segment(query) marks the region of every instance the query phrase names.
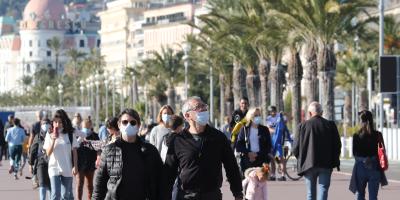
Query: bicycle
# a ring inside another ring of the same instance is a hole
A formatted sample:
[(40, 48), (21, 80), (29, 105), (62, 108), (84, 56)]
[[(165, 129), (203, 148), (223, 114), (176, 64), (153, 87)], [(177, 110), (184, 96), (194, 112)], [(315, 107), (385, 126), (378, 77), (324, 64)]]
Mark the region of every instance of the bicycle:
[(289, 150), (287, 146), (285, 146), (284, 149), (284, 157), (285, 167), (284, 172), (286, 176), (290, 179), (294, 181), (300, 180), (302, 177), (297, 174), (297, 161), (296, 157), (290, 152), (289, 154)]

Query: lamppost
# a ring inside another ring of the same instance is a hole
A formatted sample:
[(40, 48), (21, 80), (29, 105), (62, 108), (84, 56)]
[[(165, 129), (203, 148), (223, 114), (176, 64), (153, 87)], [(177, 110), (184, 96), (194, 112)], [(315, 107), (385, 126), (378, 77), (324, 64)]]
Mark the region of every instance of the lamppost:
[(105, 115), (107, 119), (108, 117), (108, 86), (109, 82), (108, 75), (109, 75), (107, 71), (104, 72), (104, 76), (105, 92), (105, 102), (106, 113)]
[(131, 88), (132, 94), (132, 107), (134, 106), (137, 100), (137, 90), (136, 90), (137, 88), (136, 77), (134, 73), (135, 72), (130, 72), (130, 74), (132, 78), (132, 86), (131, 84), (132, 90)]
[(119, 76), (118, 84), (120, 88), (120, 111), (121, 113), (124, 107), (123, 87), (123, 83), (122, 81), (123, 77), (123, 73), (120, 73)]
[(99, 106), (100, 102), (99, 94), (100, 78), (101, 78), (100, 74), (96, 73), (95, 77), (96, 93), (96, 113), (95, 111), (96, 119), (95, 121), (96, 125), (96, 130), (99, 126), (99, 114), (100, 104)]
[(49, 105), (51, 102), (51, 98), (50, 93), (51, 87), (50, 86), (46, 86), (46, 90), (48, 97), (48, 101)]
[(62, 107), (63, 103), (63, 95), (62, 97), (63, 90), (63, 86), (60, 82), (58, 85), (59, 102), (60, 107)]
[(113, 116), (115, 116), (115, 80), (116, 82), (115, 74), (113, 74), (111, 78), (112, 80), (112, 106)]
[(81, 98), (81, 106), (85, 105), (84, 104), (84, 92), (85, 86), (84, 88), (85, 81), (81, 80), (80, 82), (80, 86)]
[(189, 56), (188, 54), (191, 48), (191, 47), (190, 43), (186, 42), (184, 43), (183, 43), (184, 57), (183, 56), (185, 71), (185, 101), (188, 97), (188, 74), (189, 60)]

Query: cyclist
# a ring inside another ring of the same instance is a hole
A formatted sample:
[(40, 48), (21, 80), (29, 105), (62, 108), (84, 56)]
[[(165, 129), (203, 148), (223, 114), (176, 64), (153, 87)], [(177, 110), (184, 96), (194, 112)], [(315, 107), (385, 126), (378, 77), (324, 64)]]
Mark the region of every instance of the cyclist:
[(280, 181), (286, 181), (285, 172), (284, 174), (285, 165), (284, 154), (283, 150), (284, 142), (287, 140), (292, 141), (290, 134), (285, 124), (286, 120), (282, 113), (278, 114), (275, 106), (270, 106), (268, 109), (269, 115), (266, 120), (266, 124), (269, 129), (271, 135), (272, 143), (272, 157), (276, 159), (271, 159), (271, 171), (270, 180), (272, 181), (276, 180), (276, 167), (275, 160), (278, 164), (278, 170), (281, 176), (277, 179)]

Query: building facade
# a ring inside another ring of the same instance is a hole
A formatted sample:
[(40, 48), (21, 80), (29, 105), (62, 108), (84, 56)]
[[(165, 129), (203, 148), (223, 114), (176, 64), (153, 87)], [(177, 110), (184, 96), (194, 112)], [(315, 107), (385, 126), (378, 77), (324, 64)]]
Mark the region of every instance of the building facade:
[[(65, 65), (67, 64), (69, 59), (64, 53), (70, 49), (75, 49), (82, 52), (89, 53), (91, 49), (97, 49), (100, 44), (100, 39), (97, 33), (99, 22), (92, 19), (90, 15), (85, 18), (81, 16), (86, 12), (74, 13), (77, 19), (69, 18), (68, 16), (72, 11), (76, 11), (78, 5), (73, 5), (66, 7), (62, 1), (58, 0), (30, 0), (25, 7), (22, 20), (18, 23), (12, 19), (4, 17), (0, 24), (4, 29), (0, 35), (0, 40), (2, 44), (0, 47), (0, 57), (8, 58), (0, 63), (0, 93), (10, 92), (15, 93), (22, 93), (22, 79), (25, 77), (33, 77), (34, 73), (43, 67), (56, 69), (58, 74), (63, 74)], [(52, 48), (51, 42), (58, 39), (59, 43), (58, 48)], [(84, 10), (87, 4), (79, 4), (80, 8)], [(67, 12), (67, 7), (71, 12)]]

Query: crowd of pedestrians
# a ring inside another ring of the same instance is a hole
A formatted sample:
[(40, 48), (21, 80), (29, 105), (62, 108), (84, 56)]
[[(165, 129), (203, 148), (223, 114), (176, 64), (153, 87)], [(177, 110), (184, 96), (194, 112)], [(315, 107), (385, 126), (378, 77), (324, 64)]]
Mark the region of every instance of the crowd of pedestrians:
[[(138, 112), (132, 109), (125, 109), (118, 116), (107, 118), (96, 134), (90, 115), (84, 119), (80, 113), (75, 113), (72, 121), (64, 110), (57, 110), (51, 118), (45, 111), (39, 111), (36, 116), (38, 121), (34, 123), (28, 135), (28, 131), (22, 127), (20, 119), (10, 115), (4, 127), (1, 122), (0, 147), (0, 166), (3, 156), (10, 161), (9, 173), (16, 179), (22, 175), (23, 155), (25, 151), (33, 181), (34, 188), (38, 188), (40, 200), (50, 199), (55, 200), (63, 199), (69, 200), (86, 198), (96, 200), (111, 199), (128, 200), (222, 200), (223, 167), (235, 200), (268, 200), (268, 181), (286, 181), (285, 172), (285, 157), (288, 153), (285, 146), (289, 141), (293, 155), (297, 158), (298, 174), (304, 176), (307, 190), (307, 199), (312, 199), (327, 200), (333, 168), (340, 170), (340, 158), (341, 143), (336, 123), (323, 118), (321, 106), (318, 102), (312, 102), (307, 109), (311, 118), (298, 125), (298, 133), (290, 134), (286, 126), (287, 117), (274, 106), (268, 106), (268, 117), (263, 121), (261, 114), (263, 108), (251, 107), (247, 98), (241, 98), (239, 109), (234, 111), (231, 117), (225, 117), (226, 124), (219, 130), (210, 125), (208, 106), (198, 97), (191, 97), (185, 101), (178, 115), (170, 105), (162, 106), (157, 117), (157, 124), (142, 125), (143, 121)], [(359, 113), (362, 128), (353, 137), (353, 150), (355, 162), (350, 184), (350, 190), (355, 193), (358, 200), (365, 199), (365, 190), (368, 183), (369, 199), (377, 199), (379, 186), (387, 185), (385, 174), (378, 162), (378, 142), (382, 140), (382, 134), (374, 129), (371, 111), (364, 110)], [(82, 193), (85, 184), (87, 194)]]

